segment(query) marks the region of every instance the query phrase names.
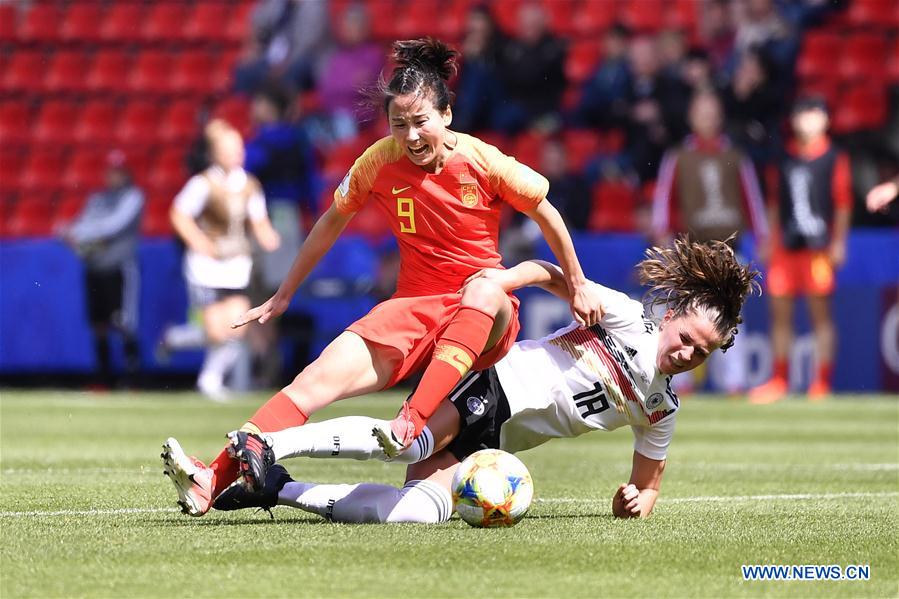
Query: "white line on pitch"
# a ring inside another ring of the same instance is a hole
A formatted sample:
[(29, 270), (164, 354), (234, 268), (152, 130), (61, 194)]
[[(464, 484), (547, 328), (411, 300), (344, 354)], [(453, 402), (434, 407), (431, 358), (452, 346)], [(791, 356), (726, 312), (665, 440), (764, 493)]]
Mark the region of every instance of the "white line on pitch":
[[(734, 502), (780, 500), (838, 499), (843, 498), (859, 498), (892, 497), (899, 496), (899, 492), (846, 492), (844, 493), (828, 493), (750, 495), (740, 496), (707, 496), (660, 498), (659, 503), (685, 503), (708, 502)], [(594, 500), (583, 498), (537, 498), (536, 501), (544, 503), (592, 503)]]
[(174, 508), (121, 508), (117, 509), (68, 510), (46, 511), (12, 511), (0, 512), (0, 517), (10, 518), (31, 517), (74, 516), (115, 515), (152, 513), (178, 512), (178, 510)]

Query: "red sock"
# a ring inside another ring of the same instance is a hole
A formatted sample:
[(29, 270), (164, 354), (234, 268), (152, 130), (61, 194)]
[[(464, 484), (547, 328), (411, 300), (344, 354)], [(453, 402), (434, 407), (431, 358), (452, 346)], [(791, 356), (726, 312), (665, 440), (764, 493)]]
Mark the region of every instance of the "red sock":
[(430, 363), (426, 368), (418, 387), (411, 397), (409, 404), (410, 411), (417, 435), (421, 433), (427, 420), (433, 415), (439, 404), (468, 371), (485, 346), (496, 318), (471, 307), (461, 307), (453, 318), (438, 341)]
[(773, 366), (773, 377), (771, 378), (777, 379), (788, 380), (788, 359), (775, 359)]
[(248, 421), (242, 430), (259, 433), (264, 432), (275, 432), (305, 424), (308, 418), (285, 393), (279, 392), (262, 406)]
[(213, 500), (232, 483), (236, 480), (239, 472), (238, 466), (238, 462), (230, 457), (225, 449), (208, 465), (213, 471), (212, 485), (213, 485), (211, 496)]
[(822, 362), (818, 365), (815, 382), (819, 382), (826, 383), (829, 387), (831, 383), (832, 369), (832, 364), (829, 362)]

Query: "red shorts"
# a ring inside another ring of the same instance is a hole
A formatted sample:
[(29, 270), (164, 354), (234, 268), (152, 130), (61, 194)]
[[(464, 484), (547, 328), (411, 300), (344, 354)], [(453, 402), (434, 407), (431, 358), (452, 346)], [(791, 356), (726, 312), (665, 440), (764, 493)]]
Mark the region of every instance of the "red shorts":
[(767, 287), (770, 295), (776, 297), (791, 297), (799, 295), (830, 295), (834, 289), (835, 277), (832, 263), (824, 250), (797, 250), (791, 251), (780, 249), (773, 253), (767, 276)]
[[(350, 325), (346, 330), (351, 331), (368, 341), (393, 348), (400, 352), (402, 358), (385, 387), (392, 386), (425, 366), (430, 360), (437, 341), (458, 310), (461, 299), (461, 293), (413, 297), (391, 298), (375, 306), (367, 315)], [(510, 350), (521, 328), (518, 318), (519, 300), (510, 294), (513, 310), (512, 318), (504, 334), (494, 347), (479, 356), (472, 366), (472, 370), (483, 370), (495, 364)]]

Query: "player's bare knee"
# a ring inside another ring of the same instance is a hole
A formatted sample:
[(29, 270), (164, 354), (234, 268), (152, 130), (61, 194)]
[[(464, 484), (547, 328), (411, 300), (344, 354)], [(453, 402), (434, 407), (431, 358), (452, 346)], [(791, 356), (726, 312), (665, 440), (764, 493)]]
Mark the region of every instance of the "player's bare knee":
[(462, 306), (473, 308), (488, 314), (495, 316), (509, 303), (508, 296), (501, 286), (494, 282), (486, 279), (476, 279), (464, 287), (460, 304)]

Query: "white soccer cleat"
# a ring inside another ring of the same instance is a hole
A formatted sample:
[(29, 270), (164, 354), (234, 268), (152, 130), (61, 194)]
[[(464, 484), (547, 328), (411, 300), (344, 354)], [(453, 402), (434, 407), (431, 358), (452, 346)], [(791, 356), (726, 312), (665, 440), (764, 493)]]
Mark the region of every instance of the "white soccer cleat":
[(372, 428), (372, 433), (388, 460), (392, 460), (404, 452), (409, 447), (400, 440), (399, 440), (394, 432), (393, 421), (379, 422)]
[(183, 513), (196, 517), (202, 516), (210, 509), (212, 502), (211, 496), (213, 471), (201, 461), (193, 457), (187, 456), (176, 439), (170, 437), (163, 446), (163, 451), (161, 455), (164, 465), (164, 474), (169, 477), (179, 495), (178, 503)]

